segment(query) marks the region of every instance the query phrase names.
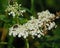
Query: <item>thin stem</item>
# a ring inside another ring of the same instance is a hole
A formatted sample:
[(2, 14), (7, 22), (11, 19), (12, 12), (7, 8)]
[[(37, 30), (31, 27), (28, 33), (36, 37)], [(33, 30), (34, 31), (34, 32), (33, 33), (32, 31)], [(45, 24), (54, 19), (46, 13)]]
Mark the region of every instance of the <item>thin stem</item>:
[(41, 0), (40, 1), (41, 10), (44, 10), (43, 1)]
[(29, 43), (27, 38), (26, 41), (26, 48), (29, 48)]
[(16, 18), (16, 23), (19, 24), (19, 20), (17, 15)]
[(52, 46), (54, 48), (55, 48), (55, 43), (53, 41)]
[(4, 44), (4, 45), (8, 43), (6, 42), (0, 42), (0, 46), (2, 44)]
[(34, 7), (35, 0), (31, 0), (31, 11), (32, 15), (36, 17), (36, 13), (35, 6)]
[(12, 48), (14, 46), (12, 44), (14, 40), (14, 37), (13, 36), (9, 36), (8, 40), (8, 44), (7, 48)]
[(2, 33), (0, 45), (0, 48), (3, 48), (5, 43), (6, 44), (8, 43), (4, 42), (6, 38), (7, 34), (7, 31), (8, 25), (5, 23), (2, 29)]
[(34, 13), (34, 0), (31, 0), (31, 12)]
[(15, 23), (13, 24), (19, 24), (19, 20), (18, 16), (15, 16), (15, 18), (13, 18), (13, 20)]

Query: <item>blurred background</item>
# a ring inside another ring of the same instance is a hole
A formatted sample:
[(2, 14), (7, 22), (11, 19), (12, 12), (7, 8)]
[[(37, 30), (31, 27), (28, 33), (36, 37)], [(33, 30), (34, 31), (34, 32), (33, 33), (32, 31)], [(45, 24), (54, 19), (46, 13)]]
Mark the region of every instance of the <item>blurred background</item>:
[[(29, 11), (31, 12), (28, 12), (27, 16), (24, 17), (26, 18), (22, 20), (24, 21), (21, 20), (22, 25), (23, 23), (27, 21), (24, 20), (29, 19), (29, 15), (33, 14), (34, 15), (37, 17), (36, 14), (38, 12), (45, 11), (43, 10), (48, 10), (52, 13), (56, 14), (57, 13), (55, 12), (60, 12), (60, 0), (5, 0), (0, 0), (0, 48), (25, 48), (25, 40), (21, 38), (16, 37), (12, 37), (8, 35), (8, 29), (10, 26), (10, 24), (14, 25), (13, 24), (10, 19), (9, 20), (6, 16), (5, 10), (9, 4), (13, 4), (14, 1), (15, 1), (19, 4), (22, 4), (23, 7)], [(47, 35), (47, 36), (40, 39), (29, 39), (30, 48), (60, 48), (60, 18), (58, 19), (55, 20), (55, 21), (57, 25), (57, 28), (51, 31), (49, 32), (51, 33), (47, 33), (50, 35)], [(44, 38), (44, 39), (43, 40), (43, 38)], [(60, 14), (60, 13), (59, 13), (59, 14)]]

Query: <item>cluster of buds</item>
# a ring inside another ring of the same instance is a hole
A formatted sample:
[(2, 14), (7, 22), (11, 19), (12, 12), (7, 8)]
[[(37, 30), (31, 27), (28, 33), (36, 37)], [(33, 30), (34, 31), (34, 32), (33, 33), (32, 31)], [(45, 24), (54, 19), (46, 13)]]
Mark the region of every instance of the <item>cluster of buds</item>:
[(12, 5), (7, 6), (7, 9), (4, 11), (8, 13), (8, 15), (12, 15), (14, 19), (15, 16), (23, 16), (23, 13), (27, 11), (21, 8), (21, 4), (17, 4), (17, 2), (13, 2), (15, 3)]
[(55, 28), (56, 28), (56, 23), (55, 25), (54, 19), (56, 18), (54, 14), (50, 13), (47, 9), (46, 11), (44, 11), (37, 13), (38, 17), (39, 18), (36, 18), (32, 16), (31, 15), (31, 20), (30, 20), (26, 23), (22, 25), (17, 25), (19, 24), (14, 25), (10, 28), (9, 29), (9, 35), (13, 35), (15, 37), (16, 36), (26, 38), (30, 36), (33, 38), (36, 37), (40, 38), (40, 37), (45, 35), (45, 31), (46, 33), (47, 31), (52, 29)]

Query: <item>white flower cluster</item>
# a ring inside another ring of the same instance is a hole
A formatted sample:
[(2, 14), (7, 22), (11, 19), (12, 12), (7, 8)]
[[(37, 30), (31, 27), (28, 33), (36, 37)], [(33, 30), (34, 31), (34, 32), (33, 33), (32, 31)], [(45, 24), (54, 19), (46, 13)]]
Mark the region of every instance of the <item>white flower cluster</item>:
[(52, 14), (47, 10), (45, 11), (40, 12), (42, 13), (39, 12), (37, 13), (38, 17), (38, 19), (44, 21), (48, 22), (49, 21), (54, 20), (55, 16), (56, 15)]
[(17, 25), (17, 24), (13, 26), (9, 29), (9, 35), (13, 35), (14, 36), (18, 35), (18, 37), (20, 37), (27, 38), (29, 35), (34, 38), (35, 37), (41, 38), (40, 37), (45, 35), (44, 32), (45, 31), (50, 30), (56, 26), (55, 22), (53, 22), (55, 15), (50, 13), (47, 9), (46, 11), (44, 11), (40, 13), (38, 13), (38, 19), (37, 19), (32, 16), (31, 19), (32, 20), (30, 20), (26, 23), (22, 25)]
[(17, 2), (13, 2), (15, 3), (12, 5), (7, 6), (7, 9), (5, 11), (9, 14), (7, 15), (12, 15), (13, 17), (17, 16), (21, 16), (19, 15), (23, 16), (23, 13), (27, 11), (21, 8), (21, 4), (18, 5)]
[(56, 23), (52, 21), (55, 20), (55, 15), (51, 13), (47, 10), (45, 11), (43, 11), (40, 13), (41, 12), (37, 13), (38, 17), (38, 18), (41, 22), (45, 22), (45, 24), (47, 28), (46, 29), (50, 30), (54, 27), (56, 27), (55, 24)]

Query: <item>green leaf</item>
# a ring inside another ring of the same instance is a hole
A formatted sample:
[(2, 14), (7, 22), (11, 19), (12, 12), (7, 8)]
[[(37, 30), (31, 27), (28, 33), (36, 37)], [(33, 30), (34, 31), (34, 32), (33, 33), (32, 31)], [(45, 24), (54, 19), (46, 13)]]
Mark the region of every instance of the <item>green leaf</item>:
[(28, 20), (24, 18), (20, 18), (20, 24), (23, 24), (27, 22)]
[(4, 20), (6, 18), (5, 15), (0, 15), (0, 20)]

